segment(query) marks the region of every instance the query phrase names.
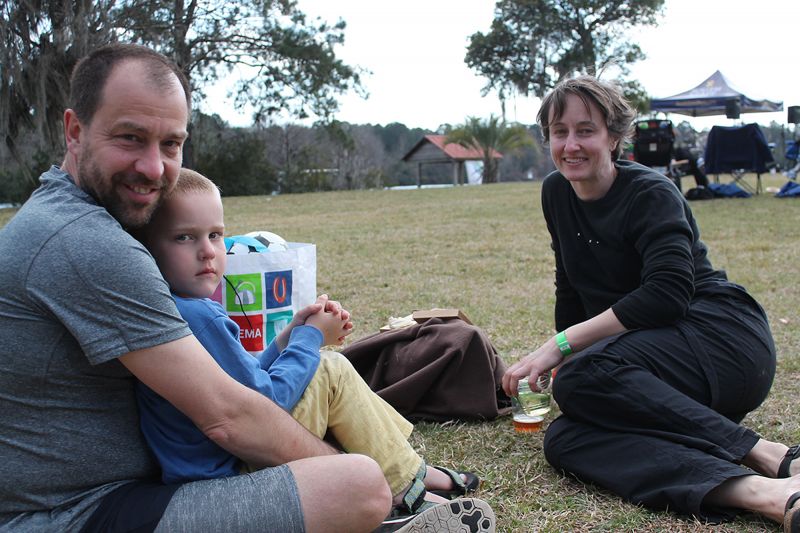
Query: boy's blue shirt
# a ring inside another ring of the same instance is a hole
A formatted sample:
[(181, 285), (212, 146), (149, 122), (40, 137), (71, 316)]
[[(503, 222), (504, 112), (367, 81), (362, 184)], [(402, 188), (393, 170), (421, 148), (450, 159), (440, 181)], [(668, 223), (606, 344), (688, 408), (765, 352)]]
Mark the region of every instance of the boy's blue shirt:
[[(265, 395), (286, 410), (291, 411), (299, 400), (317, 369), (323, 336), (316, 327), (301, 325), (292, 329), (287, 347), (280, 353), (274, 340), (257, 358), (247, 352), (239, 341), (239, 326), (228, 317), (220, 304), (209, 299), (197, 299), (174, 296), (179, 312), (188, 324), (194, 335), (225, 372), (244, 385)], [(231, 476), (239, 473), (240, 460), (206, 437), (189, 418), (144, 384), (137, 382), (137, 398), (139, 403), (141, 429), (148, 443), (162, 466), (162, 478), (165, 484)]]

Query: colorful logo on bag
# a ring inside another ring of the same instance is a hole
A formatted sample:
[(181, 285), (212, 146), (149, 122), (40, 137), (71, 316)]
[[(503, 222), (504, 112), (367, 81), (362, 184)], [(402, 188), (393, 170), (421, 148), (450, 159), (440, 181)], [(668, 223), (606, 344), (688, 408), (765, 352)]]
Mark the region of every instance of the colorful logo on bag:
[(265, 273), (266, 299), (266, 309), (272, 309), (292, 306), (292, 270), (287, 270), (278, 272), (269, 272)]
[(292, 310), (284, 311), (267, 314), (266, 333), (267, 344), (269, 344), (292, 320), (293, 314)]
[(262, 276), (258, 273), (251, 274), (227, 275), (229, 285), (225, 293), (225, 307), (229, 312), (233, 311), (250, 312), (261, 312), (263, 308), (262, 301)]
[(264, 337), (264, 324), (263, 315), (259, 314), (251, 315), (231, 315), (230, 317), (240, 328), (239, 338), (244, 349), (250, 352), (255, 352), (264, 351), (266, 344)]

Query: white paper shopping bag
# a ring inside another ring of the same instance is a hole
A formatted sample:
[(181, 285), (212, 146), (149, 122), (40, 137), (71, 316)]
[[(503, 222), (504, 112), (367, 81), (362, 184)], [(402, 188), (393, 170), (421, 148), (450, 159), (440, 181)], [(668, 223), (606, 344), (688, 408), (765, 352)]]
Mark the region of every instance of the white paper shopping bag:
[(240, 340), (247, 351), (254, 353), (261, 352), (291, 320), (298, 310), (316, 301), (316, 245), (305, 243), (287, 243), (285, 250), (228, 255), (225, 279), (212, 297), (221, 304), (228, 314), (240, 327)]

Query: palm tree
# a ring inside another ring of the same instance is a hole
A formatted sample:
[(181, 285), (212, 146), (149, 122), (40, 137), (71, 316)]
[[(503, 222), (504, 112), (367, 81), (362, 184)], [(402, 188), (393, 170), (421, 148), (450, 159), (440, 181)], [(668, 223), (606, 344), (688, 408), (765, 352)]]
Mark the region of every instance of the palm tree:
[(445, 144), (457, 144), (465, 148), (477, 150), (482, 154), (483, 168), (482, 175), (484, 183), (497, 183), (499, 163), (498, 155), (504, 152), (513, 152), (534, 145), (531, 133), (523, 126), (519, 124), (508, 124), (498, 116), (490, 115), (486, 121), (476, 117), (468, 117), (465, 123), (448, 132)]

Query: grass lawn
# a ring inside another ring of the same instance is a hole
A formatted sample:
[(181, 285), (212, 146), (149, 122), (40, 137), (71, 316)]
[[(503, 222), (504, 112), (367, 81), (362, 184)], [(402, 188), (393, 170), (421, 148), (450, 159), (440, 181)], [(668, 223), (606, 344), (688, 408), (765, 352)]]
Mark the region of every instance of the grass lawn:
[[(459, 307), (487, 333), (504, 359), (511, 363), (553, 334), (553, 258), (540, 207), (541, 183), (516, 183), (468, 187), (396, 191), (358, 191), (224, 199), (228, 235), (257, 230), (270, 230), (292, 241), (316, 243), (318, 256), (318, 293), (327, 292), (352, 312), (356, 326), (351, 341), (375, 331), (391, 316), (404, 316), (413, 310), (434, 307)], [(542, 456), (542, 434), (515, 434), (509, 418), (483, 423), (418, 424), (411, 441), (429, 463), (474, 470), (485, 480), (479, 496), (491, 503), (498, 516), (498, 532), (554, 531), (780, 531), (779, 526), (750, 516), (722, 526), (710, 526), (665, 514), (654, 514), (623, 502), (599, 489), (563, 477), (549, 467)], [(730, 279), (747, 287), (768, 312), (779, 352), (778, 373), (770, 398), (744, 422), (768, 438), (791, 444), (800, 442), (800, 426), (794, 402), (800, 395), (800, 334), (797, 233), (800, 228), (800, 203), (796, 200), (774, 198), (770, 193), (747, 199), (716, 200), (691, 204), (715, 267), (727, 270)], [(768, 175), (764, 186), (780, 186), (786, 179)], [(6, 222), (13, 211), (0, 209), (0, 226)]]

